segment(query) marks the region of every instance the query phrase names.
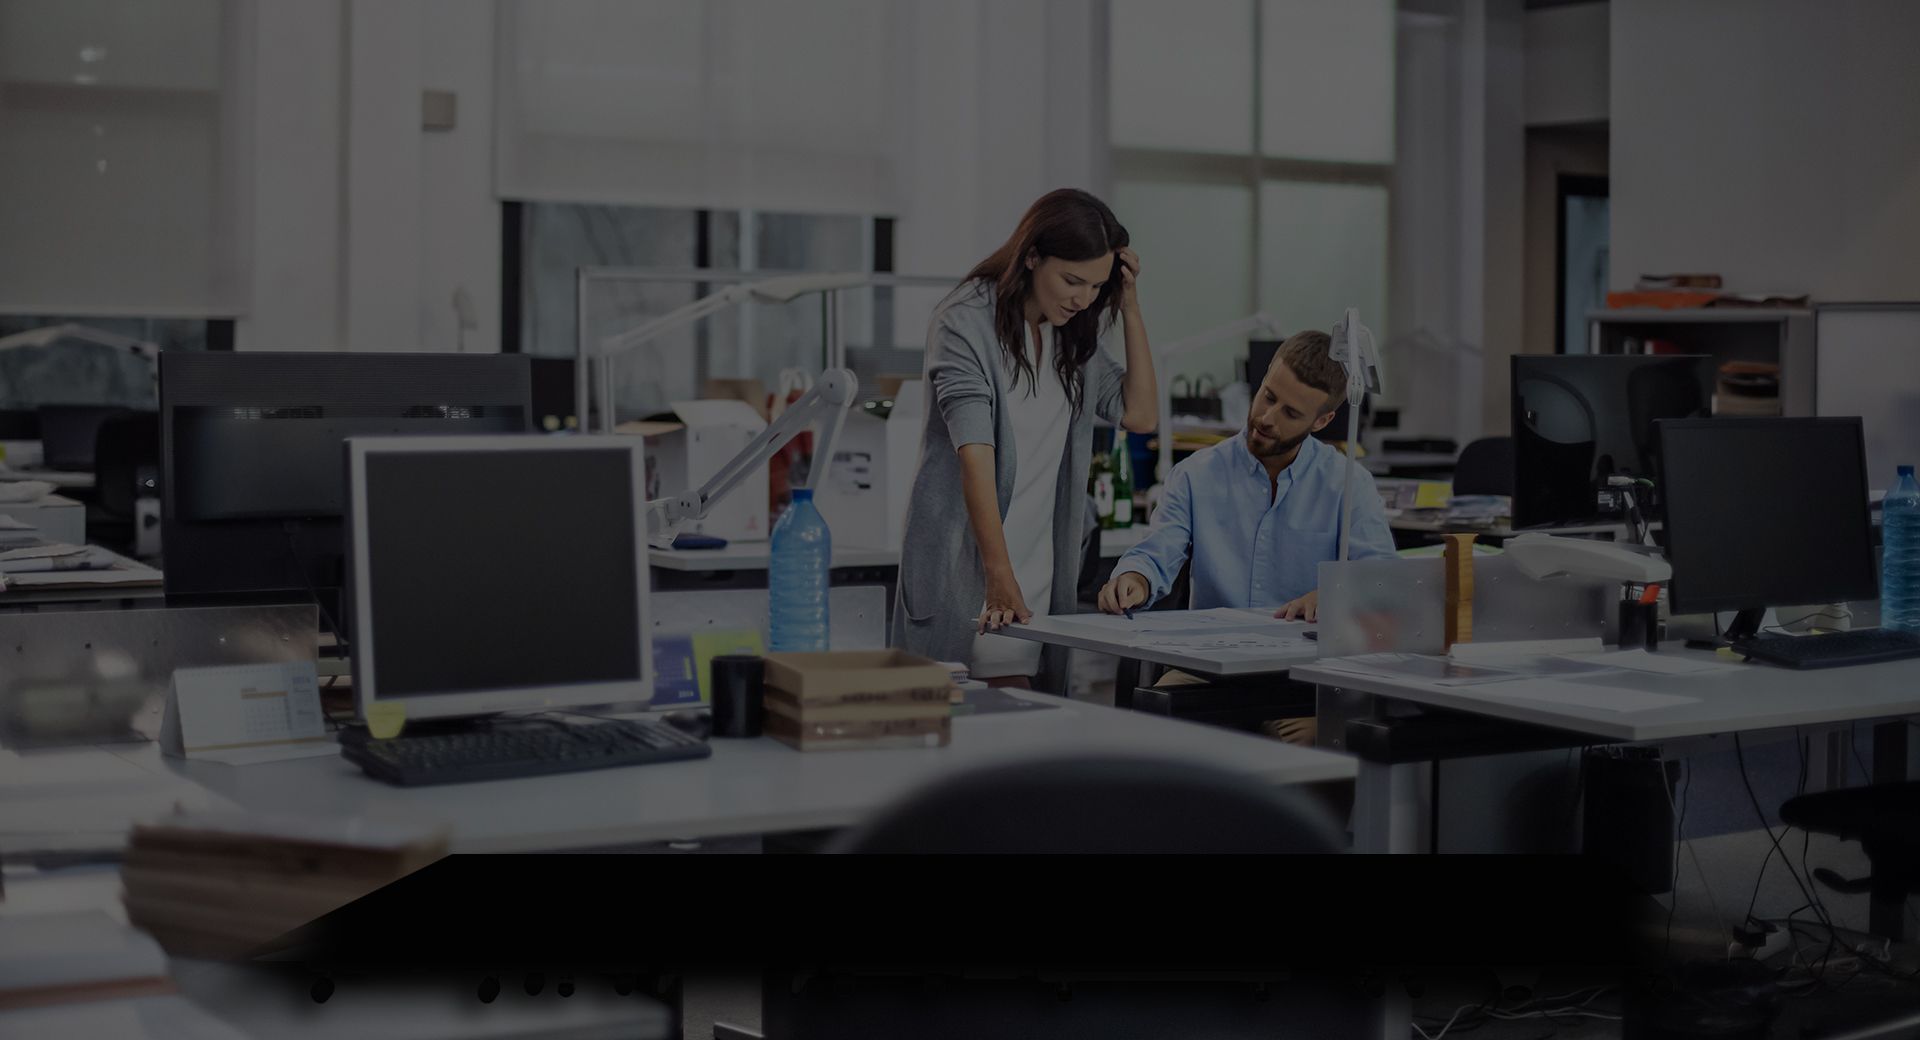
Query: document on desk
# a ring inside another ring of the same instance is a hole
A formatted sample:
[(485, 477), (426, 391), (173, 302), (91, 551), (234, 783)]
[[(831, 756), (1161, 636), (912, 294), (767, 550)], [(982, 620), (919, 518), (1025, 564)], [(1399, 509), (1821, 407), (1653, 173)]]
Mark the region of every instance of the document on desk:
[(1269, 609), (1213, 608), (1204, 610), (1164, 611), (1138, 611), (1131, 617), (1094, 613), (1056, 616), (1058, 622), (1100, 630), (1104, 634), (1145, 635), (1237, 631), (1304, 631), (1313, 627), (1306, 622), (1276, 620)]
[(1324, 669), (1346, 672), (1357, 675), (1427, 682), (1437, 686), (1464, 686), (1494, 683), (1525, 678), (1521, 673), (1484, 665), (1469, 665), (1442, 656), (1389, 652), (1320, 660), (1317, 665)]
[(1718, 660), (1705, 654), (1651, 653), (1643, 649), (1616, 651), (1579, 656), (1585, 660), (1603, 664), (1608, 667), (1658, 675), (1689, 676), (1724, 676), (1738, 673), (1751, 667), (1743, 664)]
[(1674, 707), (1698, 702), (1698, 698), (1650, 692), (1625, 688), (1546, 679), (1478, 686), (1473, 692), (1476, 697), (1517, 700), (1626, 713)]

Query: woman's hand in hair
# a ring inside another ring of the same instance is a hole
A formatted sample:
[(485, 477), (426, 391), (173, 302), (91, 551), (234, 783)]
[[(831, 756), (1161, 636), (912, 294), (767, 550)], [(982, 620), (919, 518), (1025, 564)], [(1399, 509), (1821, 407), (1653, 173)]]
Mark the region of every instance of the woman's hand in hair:
[(1136, 284), (1141, 268), (1140, 260), (1136, 252), (1129, 247), (1122, 247), (1116, 254), (1121, 282), (1122, 304), (1123, 309), (1137, 309)]
[(1017, 622), (1023, 624), (1030, 622), (1034, 614), (1026, 605), (1017, 581), (1010, 575), (997, 575), (989, 574), (987, 578), (985, 604), (979, 623), (979, 632), (992, 632)]

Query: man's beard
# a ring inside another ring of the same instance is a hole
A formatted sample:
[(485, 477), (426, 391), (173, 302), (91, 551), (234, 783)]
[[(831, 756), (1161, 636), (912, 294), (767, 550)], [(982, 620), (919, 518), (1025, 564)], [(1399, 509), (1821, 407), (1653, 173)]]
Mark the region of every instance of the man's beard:
[[(1280, 458), (1297, 449), (1311, 433), (1311, 430), (1304, 431), (1297, 435), (1284, 441), (1274, 441), (1266, 437), (1250, 425), (1249, 429), (1253, 436), (1249, 438), (1249, 448), (1256, 458)], [(1271, 447), (1264, 447), (1254, 441), (1256, 437)]]

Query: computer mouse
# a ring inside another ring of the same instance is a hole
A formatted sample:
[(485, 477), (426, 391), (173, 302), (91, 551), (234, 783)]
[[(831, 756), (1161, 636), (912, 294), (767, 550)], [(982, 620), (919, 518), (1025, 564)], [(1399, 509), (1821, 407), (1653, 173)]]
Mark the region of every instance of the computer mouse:
[(667, 713), (664, 718), (667, 723), (677, 729), (701, 739), (708, 739), (711, 735), (711, 713), (703, 711), (678, 711)]

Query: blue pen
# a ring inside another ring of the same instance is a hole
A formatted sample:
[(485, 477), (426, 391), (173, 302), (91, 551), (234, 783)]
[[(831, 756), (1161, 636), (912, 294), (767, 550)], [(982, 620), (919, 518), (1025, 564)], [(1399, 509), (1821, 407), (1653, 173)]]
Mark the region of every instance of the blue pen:
[(1122, 609), (1125, 617), (1131, 621), (1134, 617), (1134, 612), (1132, 607), (1126, 607)]

